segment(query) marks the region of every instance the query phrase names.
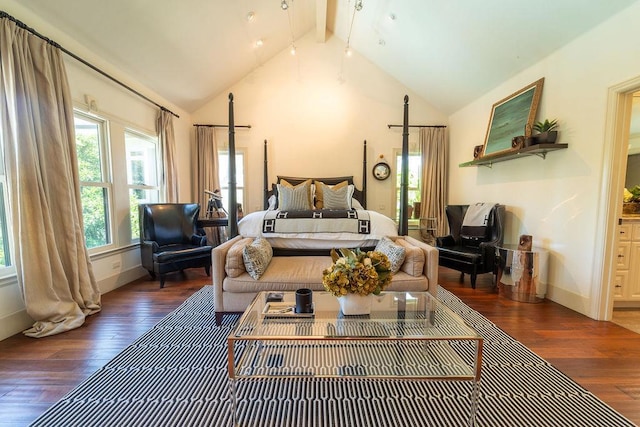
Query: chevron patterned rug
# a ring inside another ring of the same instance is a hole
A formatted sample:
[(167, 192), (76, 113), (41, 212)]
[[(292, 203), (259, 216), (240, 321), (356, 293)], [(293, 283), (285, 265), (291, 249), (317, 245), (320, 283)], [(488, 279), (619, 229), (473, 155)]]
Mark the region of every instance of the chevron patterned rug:
[[(160, 322), (35, 420), (31, 426), (189, 426), (231, 426), (233, 422), (227, 370), (226, 337), (237, 320), (237, 316), (226, 316), (223, 326), (215, 326), (212, 287), (206, 285)], [(297, 379), (242, 380), (238, 389), (238, 423), (243, 426), (390, 426), (468, 426), (470, 385), (463, 382), (427, 381)], [(438, 298), (477, 329), (484, 338), (483, 367), (477, 419), (478, 426), (569, 426), (618, 427), (635, 425), (465, 304), (450, 292), (440, 288)]]

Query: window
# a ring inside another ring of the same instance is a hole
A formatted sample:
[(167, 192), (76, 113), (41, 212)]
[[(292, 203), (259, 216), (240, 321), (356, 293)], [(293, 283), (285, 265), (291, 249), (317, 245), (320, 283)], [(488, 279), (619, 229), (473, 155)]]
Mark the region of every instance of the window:
[[(229, 213), (229, 206), (228, 202), (229, 198), (229, 152), (218, 152), (219, 160), (219, 165), (220, 171), (219, 175), (221, 186), (221, 191), (223, 206)], [(235, 159), (236, 169), (236, 197), (237, 203), (242, 204), (244, 203), (244, 158), (245, 154), (244, 151), (236, 149)]]
[(4, 269), (12, 265), (11, 256), (11, 246), (12, 236), (9, 235), (10, 228), (8, 223), (9, 213), (10, 212), (9, 207), (7, 193), (8, 190), (4, 164), (4, 159), (2, 154), (2, 150), (0, 150), (0, 270)]
[[(408, 160), (408, 199), (409, 211), (412, 211), (415, 202), (420, 202), (421, 198), (421, 190), (422, 162), (421, 155), (418, 153), (409, 153)], [(396, 152), (396, 204), (396, 220), (399, 220), (400, 209), (400, 192), (401, 178), (402, 156), (401, 152)], [(411, 215), (408, 216), (411, 220)]]
[(144, 203), (154, 203), (159, 202), (160, 198), (159, 175), (158, 160), (159, 156), (159, 145), (157, 137), (148, 136), (128, 129), (125, 133), (126, 156), (127, 172), (127, 180), (129, 192), (129, 212), (131, 227), (131, 240), (139, 239), (139, 220), (138, 205)]
[(86, 244), (89, 249), (110, 244), (112, 240), (109, 216), (110, 212), (110, 203), (111, 185), (108, 165), (106, 132), (105, 127), (105, 121), (77, 112), (75, 117), (76, 148), (78, 163), (83, 220)]

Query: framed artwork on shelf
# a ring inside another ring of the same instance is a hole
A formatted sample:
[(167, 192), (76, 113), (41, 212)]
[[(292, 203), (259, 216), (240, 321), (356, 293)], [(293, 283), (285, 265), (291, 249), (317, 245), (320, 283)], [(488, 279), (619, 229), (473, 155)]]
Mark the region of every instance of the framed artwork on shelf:
[(534, 123), (543, 86), (544, 78), (541, 78), (507, 97), (495, 103), (492, 108), (488, 127), (482, 152), (482, 156), (492, 155), (513, 150), (512, 143), (512, 139), (517, 136), (530, 136), (532, 127)]

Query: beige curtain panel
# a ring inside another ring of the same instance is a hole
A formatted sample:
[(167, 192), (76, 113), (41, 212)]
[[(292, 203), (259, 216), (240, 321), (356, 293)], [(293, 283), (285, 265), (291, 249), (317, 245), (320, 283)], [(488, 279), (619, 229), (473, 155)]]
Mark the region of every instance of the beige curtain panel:
[(176, 203), (180, 200), (178, 196), (179, 192), (176, 161), (175, 146), (175, 139), (173, 123), (173, 114), (165, 110), (160, 110), (157, 120), (157, 131), (159, 135), (164, 164), (164, 176), (163, 183), (166, 190), (166, 201), (170, 203)]
[(40, 337), (56, 334), (83, 325), (86, 316), (100, 311), (101, 307), (99, 290), (94, 277), (88, 252), (85, 245), (75, 144), (73, 108), (64, 65), (59, 50), (4, 17), (0, 22), (0, 108), (3, 136), (3, 153), (7, 170), (16, 257), (14, 257), (18, 281), (22, 289), (27, 312), (35, 321), (32, 327), (24, 332), (27, 336)]
[(192, 198), (200, 203), (201, 209), (200, 217), (204, 217), (209, 198), (209, 195), (205, 194), (204, 191), (213, 191), (220, 188), (219, 173), (219, 163), (217, 142), (215, 136), (215, 128), (206, 126), (196, 126), (196, 132), (194, 158), (192, 162), (195, 167), (193, 171), (194, 193)]
[[(422, 181), (421, 207), (420, 218), (430, 219), (431, 218), (435, 219), (435, 236), (445, 236), (447, 227), (445, 213), (446, 200), (448, 190), (447, 185), (448, 163), (448, 149), (446, 139), (446, 128), (441, 127), (429, 128), (420, 128), (419, 138), (419, 142), (422, 161)], [(421, 236), (424, 238), (428, 236)]]

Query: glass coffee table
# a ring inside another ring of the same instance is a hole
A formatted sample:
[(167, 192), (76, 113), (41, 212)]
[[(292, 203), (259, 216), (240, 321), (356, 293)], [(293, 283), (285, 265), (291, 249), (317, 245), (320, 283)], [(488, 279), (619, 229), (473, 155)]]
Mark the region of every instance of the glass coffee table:
[(385, 292), (373, 298), (371, 314), (363, 316), (343, 316), (337, 298), (328, 292), (313, 292), (314, 313), (297, 315), (289, 308), (295, 305), (295, 292), (283, 292), (283, 303), (267, 302), (268, 292), (260, 292), (246, 310), (228, 337), (228, 373), (230, 380), (234, 426), (237, 421), (237, 380), (251, 378), (300, 378), (446, 380), (471, 382), (469, 425), (475, 425), (482, 360), (483, 338), (460, 317), (427, 292)]

